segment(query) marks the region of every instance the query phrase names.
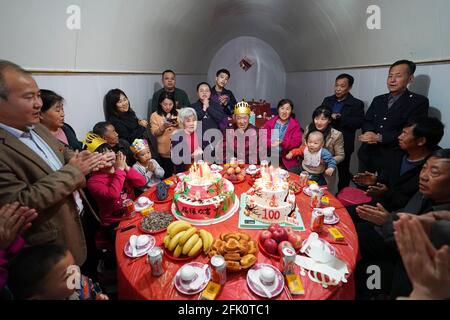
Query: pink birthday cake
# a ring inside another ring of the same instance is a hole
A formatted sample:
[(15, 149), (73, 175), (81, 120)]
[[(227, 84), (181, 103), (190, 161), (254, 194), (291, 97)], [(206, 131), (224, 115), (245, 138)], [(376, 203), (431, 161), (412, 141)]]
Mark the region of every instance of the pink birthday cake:
[(252, 188), (247, 191), (245, 214), (260, 222), (267, 223), (285, 223), (291, 215), (293, 215), (296, 209), (295, 195), (289, 188), (289, 184), (288, 177), (282, 174), (280, 170), (274, 170), (270, 167), (270, 171), (262, 169), (261, 178), (256, 180)]
[(175, 214), (179, 219), (186, 220), (190, 222), (197, 221), (205, 222), (219, 220), (230, 213), (231, 210), (236, 210), (236, 203), (237, 199), (234, 192), (234, 185), (229, 181), (223, 178), (220, 173), (211, 172), (210, 167), (205, 163), (194, 163), (191, 167), (188, 174), (180, 179), (174, 191), (174, 197), (173, 210)]

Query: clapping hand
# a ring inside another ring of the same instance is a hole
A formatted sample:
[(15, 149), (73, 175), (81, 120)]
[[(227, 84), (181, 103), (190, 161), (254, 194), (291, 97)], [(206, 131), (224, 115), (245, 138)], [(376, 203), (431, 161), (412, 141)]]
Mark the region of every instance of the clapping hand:
[(117, 154), (115, 163), (114, 165), (116, 169), (128, 171), (126, 170), (129, 168), (126, 162), (126, 158), (124, 154), (123, 153), (119, 151)]
[(138, 121), (138, 123), (140, 126), (147, 127), (148, 125), (148, 121), (144, 119), (142, 119)]
[(0, 208), (0, 250), (5, 250), (16, 240), (17, 236), (21, 234), (31, 227), (31, 223), (38, 215), (36, 211), (27, 207), (20, 206), (18, 202), (10, 204), (6, 204)]
[(197, 147), (192, 154), (192, 157), (195, 158), (202, 155), (203, 154), (203, 150), (199, 147)]
[(205, 99), (201, 101), (203, 105), (203, 111), (206, 112), (209, 107), (209, 99)]
[(394, 234), (401, 257), (405, 268), (413, 287), (413, 291), (410, 295), (409, 299), (423, 300), (450, 299), (450, 251), (447, 245), (437, 250), (430, 241), (421, 223), (418, 218), (407, 215), (401, 215), (400, 219), (394, 223), (395, 230)]
[(85, 176), (92, 172), (92, 171), (101, 169), (106, 166), (106, 162), (104, 158), (103, 154), (96, 152), (92, 153), (86, 150), (80, 152), (76, 151), (73, 156), (69, 161), (68, 165), (69, 164), (79, 169)]
[(221, 105), (227, 105), (229, 98), (227, 95), (220, 95), (219, 97), (219, 101)]
[(365, 172), (356, 174), (353, 178), (353, 180), (356, 184), (370, 186), (375, 185), (377, 181), (377, 176), (373, 173), (367, 171)]
[(276, 147), (282, 144), (282, 141), (280, 140), (276, 140), (272, 142), (271, 145), (272, 147)]
[(389, 189), (385, 184), (377, 183), (375, 184), (377, 185), (370, 186), (366, 192), (367, 195), (373, 197), (380, 197), (384, 195)]
[(390, 215), (390, 214), (382, 205), (378, 203), (377, 206), (365, 205), (357, 206), (356, 211), (360, 218), (367, 221), (377, 225), (380, 226), (387, 222)]
[(378, 134), (369, 131), (363, 134), (358, 137), (359, 141), (369, 144), (378, 144), (379, 142), (379, 138)]
[(156, 168), (153, 162), (151, 161), (150, 161), (147, 167), (147, 169), (151, 172), (155, 172)]

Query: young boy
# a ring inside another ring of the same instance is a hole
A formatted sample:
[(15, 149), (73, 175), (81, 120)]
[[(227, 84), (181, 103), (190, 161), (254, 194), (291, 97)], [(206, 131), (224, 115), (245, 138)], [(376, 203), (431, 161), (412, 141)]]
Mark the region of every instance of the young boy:
[(226, 86), (230, 78), (230, 73), (227, 69), (222, 69), (217, 71), (215, 81), (215, 86), (212, 87), (211, 92), (211, 101), (216, 103), (223, 107), (225, 113), (229, 116), (233, 115), (234, 107), (237, 103), (232, 91), (225, 89), (225, 85)]
[(324, 148), (324, 135), (319, 131), (309, 132), (306, 138), (306, 145), (301, 146), (300, 148), (294, 149), (285, 156), (289, 160), (295, 157), (302, 156), (303, 158), (301, 171), (307, 171), (310, 175), (310, 179), (315, 181), (320, 185), (326, 185), (326, 181), (323, 175), (332, 176), (337, 166), (336, 161), (328, 150)]
[(75, 261), (69, 250), (62, 246), (54, 244), (45, 244), (32, 247), (28, 247), (21, 250), (14, 259), (10, 262), (9, 269), (8, 287), (12, 294), (15, 300), (109, 300), (107, 296), (102, 293), (98, 285), (79, 273), (79, 268), (75, 265)]
[(152, 155), (150, 149), (146, 140), (140, 139), (135, 139), (133, 143), (130, 148), (137, 162), (133, 165), (133, 169), (134, 169), (143, 176), (146, 180), (146, 185), (140, 190), (142, 191), (155, 185), (159, 183), (164, 176), (165, 172), (163, 168), (160, 166), (156, 160), (152, 159)]

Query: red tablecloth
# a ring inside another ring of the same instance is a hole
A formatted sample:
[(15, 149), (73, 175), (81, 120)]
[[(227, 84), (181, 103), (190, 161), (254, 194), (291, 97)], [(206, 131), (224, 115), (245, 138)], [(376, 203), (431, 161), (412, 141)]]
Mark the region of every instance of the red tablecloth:
[[(127, 231), (117, 233), (116, 242), (116, 249), (118, 268), (118, 291), (120, 299), (176, 300), (183, 299), (195, 300), (199, 298), (199, 294), (188, 296), (182, 294), (177, 291), (172, 283), (174, 276), (183, 263), (172, 261), (163, 256), (163, 265), (166, 273), (159, 277), (152, 277), (150, 265), (146, 263), (145, 256), (132, 262), (124, 253), (124, 247), (132, 234), (141, 234), (137, 227)], [(328, 194), (332, 206), (336, 208), (336, 212), (340, 218), (340, 222), (336, 225), (345, 237), (347, 245), (334, 245), (336, 252), (336, 256), (346, 262), (350, 271), (350, 276), (347, 284), (341, 284), (337, 287), (331, 287), (324, 289), (321, 285), (310, 280), (308, 276), (301, 276), (302, 282), (305, 289), (305, 295), (289, 296), (287, 287), (276, 299), (309, 299), (313, 300), (330, 299), (355, 299), (353, 273), (355, 268), (358, 249), (358, 243), (355, 229), (351, 219), (344, 207), (332, 195)], [(227, 281), (217, 298), (227, 300), (242, 300), (263, 299), (256, 295), (248, 288), (246, 280), (246, 270), (238, 273), (227, 272)], [(224, 232), (236, 231), (238, 229), (239, 211), (223, 223), (202, 227), (212, 233), (215, 238)], [(303, 239), (307, 238), (309, 234), (310, 219), (312, 210), (309, 206), (309, 197), (302, 193), (297, 196), (297, 204), (307, 231), (300, 233)], [(280, 261), (270, 258), (259, 252), (257, 263), (268, 263), (279, 267)], [(236, 195), (240, 198), (241, 193), (246, 192), (250, 187), (247, 182), (235, 185)], [(171, 203), (155, 204), (155, 210), (170, 212)], [(138, 214), (134, 219), (122, 221), (120, 227), (132, 224), (138, 224), (142, 217)], [(165, 232), (154, 235), (157, 245), (163, 248), (163, 239)], [(256, 240), (260, 230), (241, 230), (249, 234)], [(193, 261), (208, 263), (210, 259), (202, 254)], [(291, 174), (291, 179), (298, 181), (298, 176)], [(148, 192), (154, 191), (151, 188)]]

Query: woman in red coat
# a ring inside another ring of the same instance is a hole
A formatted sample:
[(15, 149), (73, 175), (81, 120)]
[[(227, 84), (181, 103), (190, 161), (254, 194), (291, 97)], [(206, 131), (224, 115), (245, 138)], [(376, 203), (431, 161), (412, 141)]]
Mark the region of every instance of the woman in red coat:
[[(288, 99), (283, 99), (278, 104), (277, 109), (278, 115), (266, 122), (264, 129), (267, 129), (268, 143), (271, 141), (272, 146), (275, 147), (279, 146), (279, 154), (281, 158), (280, 165), (288, 169), (289, 169), (297, 165), (297, 160), (295, 159), (287, 160), (286, 156), (291, 150), (299, 147), (302, 142), (302, 134), (300, 124), (295, 118), (295, 114), (293, 113), (294, 105), (292, 101)], [(274, 129), (279, 130), (279, 135), (272, 134)]]

